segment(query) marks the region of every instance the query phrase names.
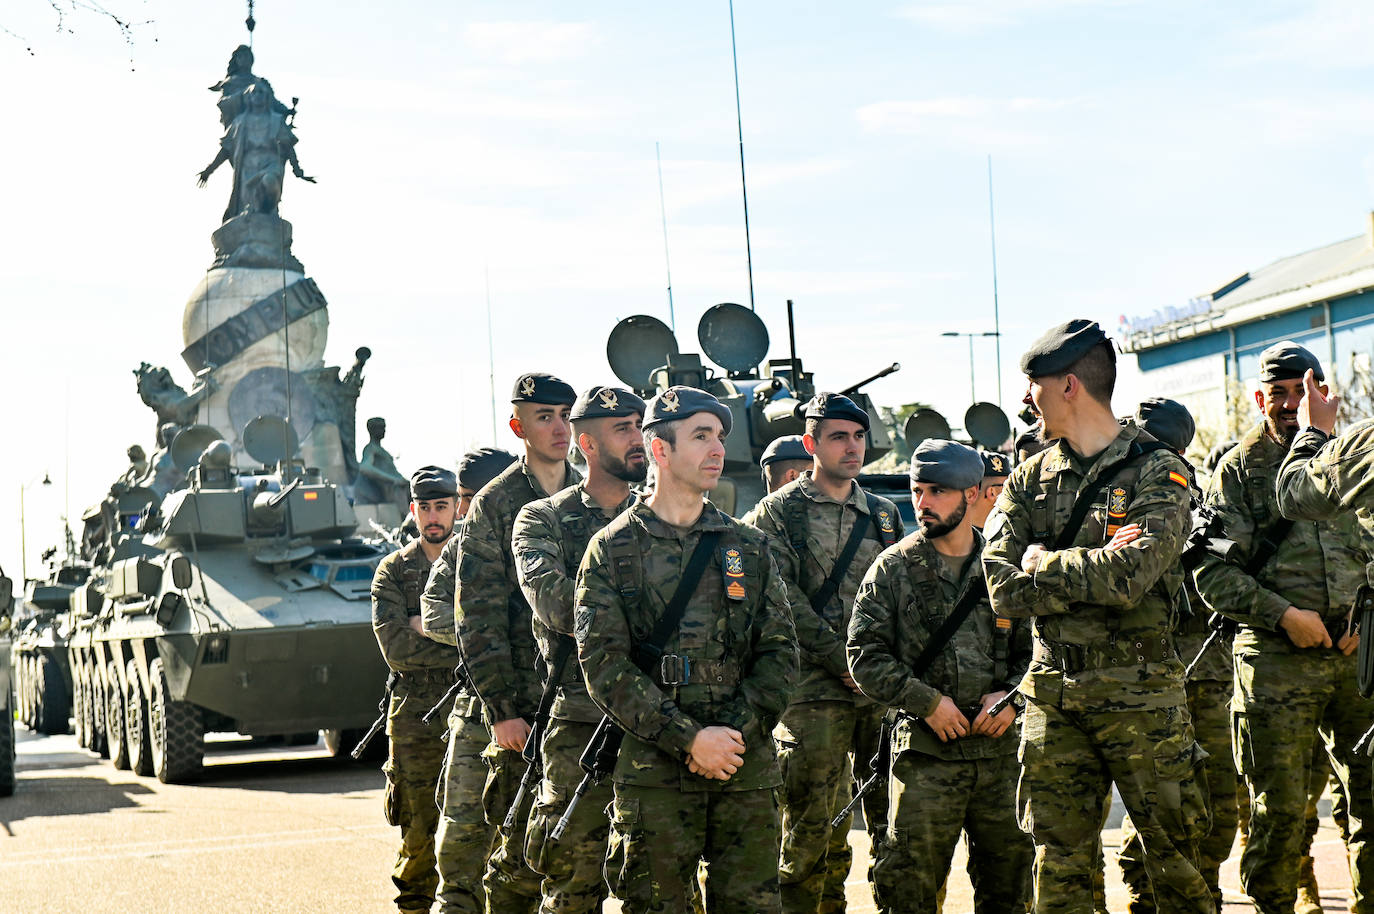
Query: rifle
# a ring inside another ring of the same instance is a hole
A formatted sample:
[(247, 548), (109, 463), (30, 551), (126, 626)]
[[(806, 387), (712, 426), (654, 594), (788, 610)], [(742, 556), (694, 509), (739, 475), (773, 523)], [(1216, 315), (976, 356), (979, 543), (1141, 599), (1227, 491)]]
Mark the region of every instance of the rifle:
[(549, 676), (545, 683), (533, 724), (527, 736), (521, 755), (527, 766), (512, 803), (501, 825), (502, 834), (509, 835), (514, 826), (525, 796), (542, 775), (542, 758), (540, 748), (543, 734), (547, 729), (551, 714), (552, 705), (575, 643), (571, 638), (562, 635), (554, 657)]
[(600, 784), (614, 769), (624, 737), (624, 731), (614, 724), (609, 716), (603, 716), (579, 759), (579, 765), (585, 773), (569, 802), (564, 813), (550, 833), (550, 839), (556, 842), (560, 840), (578, 804), (593, 783)]
[(884, 715), (880, 726), (878, 746), (870, 763), (872, 771), (870, 775), (857, 789), (854, 796), (831, 821), (832, 829), (841, 827), (844, 821), (860, 803), (866, 795), (874, 789), (887, 775), (891, 759), (891, 735), (897, 720), (897, 712), (890, 710)]
[(466, 665), (461, 661), (454, 671), (455, 681), (436, 704), (421, 716), (421, 721), (427, 725), (431, 724), (436, 715), (454, 700), (463, 687), (467, 680)]
[(1219, 613), (1213, 612), (1209, 618), (1208, 624), (1212, 631), (1185, 670), (1185, 680), (1189, 679), (1205, 654), (1213, 644), (1223, 637), (1233, 637), (1239, 625), (1235, 621), (1223, 616)]
[(352, 751), (350, 756), (355, 760), (361, 760), (371, 740), (384, 728), (388, 714), (390, 701), (399, 678), (399, 672), (391, 670), (386, 680), (384, 693), (378, 705), (379, 715)]

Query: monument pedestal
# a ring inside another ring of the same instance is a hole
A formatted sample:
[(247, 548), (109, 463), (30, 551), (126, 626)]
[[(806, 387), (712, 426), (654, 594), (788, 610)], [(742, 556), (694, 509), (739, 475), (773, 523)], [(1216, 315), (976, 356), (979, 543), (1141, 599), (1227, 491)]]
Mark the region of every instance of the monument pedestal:
[(304, 267), (291, 253), (292, 225), (277, 215), (250, 213), (232, 217), (212, 233), (212, 241), (216, 254), (214, 267), (243, 267), (284, 270), (303, 274)]

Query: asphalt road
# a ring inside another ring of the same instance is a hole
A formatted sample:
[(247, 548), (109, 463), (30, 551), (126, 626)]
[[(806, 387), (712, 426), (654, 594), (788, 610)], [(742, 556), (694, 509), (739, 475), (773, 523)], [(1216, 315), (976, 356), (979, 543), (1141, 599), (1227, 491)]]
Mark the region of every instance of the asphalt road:
[[(388, 877), (398, 833), (381, 820), (383, 776), (377, 768), (329, 759), (322, 746), (298, 748), (217, 743), (208, 751), (206, 777), (196, 785), (170, 786), (118, 770), (76, 746), (74, 736), (38, 737), (19, 728), (19, 781), (15, 796), (0, 800), (0, 877), (4, 910), (31, 912), (141, 912), (145, 909), (228, 913), (326, 911), (336, 914), (387, 911), (393, 894)], [(1324, 803), (1322, 829), (1317, 838), (1318, 872), (1327, 911), (1347, 911), (1350, 888), (1341, 846)], [(860, 863), (866, 860), (867, 838), (855, 830), (856, 866), (849, 883), (850, 914), (874, 912)], [(1108, 895), (1111, 911), (1125, 911), (1125, 899), (1113, 860), (1119, 837), (1120, 814), (1113, 816), (1104, 835), (1108, 859)], [(972, 911), (971, 894), (960, 848), (949, 882), (946, 914)], [(1227, 914), (1252, 910), (1240, 897), (1235, 854), (1223, 870)]]

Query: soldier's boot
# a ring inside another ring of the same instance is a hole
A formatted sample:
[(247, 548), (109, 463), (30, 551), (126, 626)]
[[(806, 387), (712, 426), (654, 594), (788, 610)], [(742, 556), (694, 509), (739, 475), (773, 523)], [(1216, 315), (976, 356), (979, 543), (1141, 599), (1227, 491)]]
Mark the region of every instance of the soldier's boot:
[(1304, 856), (1301, 861), (1299, 882), (1294, 914), (1322, 914), (1323, 908), (1315, 875), (1314, 862), (1312, 856)]

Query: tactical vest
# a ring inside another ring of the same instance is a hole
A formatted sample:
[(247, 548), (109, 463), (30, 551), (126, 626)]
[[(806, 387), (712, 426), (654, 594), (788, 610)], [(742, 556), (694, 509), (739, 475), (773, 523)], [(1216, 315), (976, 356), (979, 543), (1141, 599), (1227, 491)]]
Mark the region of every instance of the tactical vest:
[[(789, 544), (800, 559), (809, 552), (809, 513), (807, 509), (807, 497), (799, 491), (781, 500), (781, 508), (783, 525)], [(870, 493), (864, 492), (874, 536), (884, 549), (897, 542), (895, 522), (889, 519), (885, 530), (879, 513), (886, 514), (888, 509), (882, 507), (878, 498)], [(808, 597), (814, 596), (824, 583), (824, 579), (799, 581), (799, 586)], [(805, 563), (800, 563), (805, 574)]]
[[(912, 548), (903, 552), (902, 557), (908, 573), (908, 578), (920, 606), (920, 611), (930, 630), (934, 633), (956, 605), (944, 599), (942, 583), (937, 573), (924, 562), (914, 561), (915, 543)], [(990, 651), (993, 661), (993, 686), (1009, 687), (1010, 655), (1012, 629), (1011, 620), (999, 617), (994, 620), (992, 643)]]

